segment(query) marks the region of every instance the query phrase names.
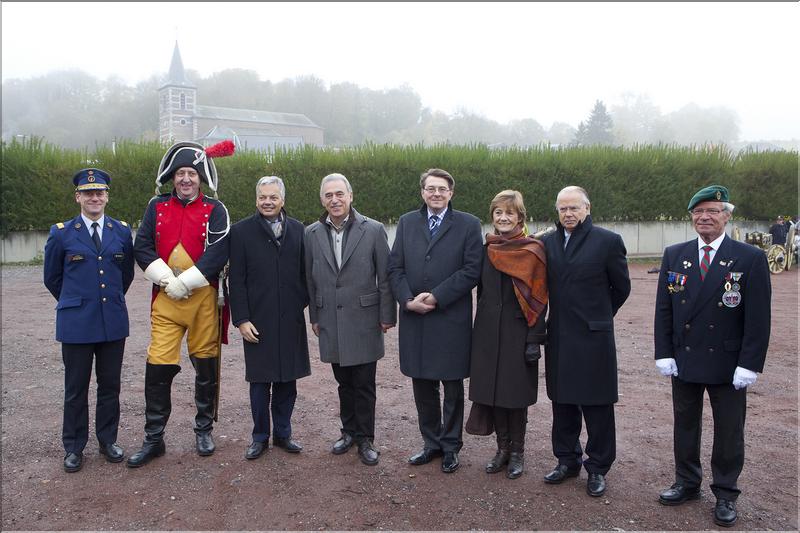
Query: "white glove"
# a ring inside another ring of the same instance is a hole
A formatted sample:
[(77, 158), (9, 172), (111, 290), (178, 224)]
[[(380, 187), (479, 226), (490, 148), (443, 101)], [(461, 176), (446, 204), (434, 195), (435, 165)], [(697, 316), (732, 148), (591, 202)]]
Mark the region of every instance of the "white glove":
[(174, 300), (188, 299), (191, 293), (180, 277), (173, 277), (168, 283), (165, 290), (167, 296)]
[(192, 267), (181, 273), (178, 277), (190, 292), (195, 289), (210, 285), (208, 281), (202, 273), (196, 266), (192, 266)]
[(662, 376), (678, 376), (678, 370), (675, 358), (662, 358), (655, 361), (656, 365)]
[(144, 272), (145, 278), (154, 284), (162, 287), (166, 287), (169, 281), (175, 277), (173, 272), (167, 264), (160, 258), (150, 263), (150, 264)]
[(756, 381), (757, 377), (756, 373), (750, 370), (737, 366), (734, 374), (732, 384), (736, 390), (753, 385)]

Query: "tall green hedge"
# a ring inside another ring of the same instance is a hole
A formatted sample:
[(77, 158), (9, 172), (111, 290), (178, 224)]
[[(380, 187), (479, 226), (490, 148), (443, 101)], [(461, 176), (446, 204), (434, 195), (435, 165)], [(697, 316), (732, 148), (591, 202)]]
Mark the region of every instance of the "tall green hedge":
[[(421, 205), (418, 183), (420, 173), (431, 167), (445, 168), (456, 178), (454, 206), (485, 219), (490, 200), (500, 189), (519, 189), (524, 195), (529, 217), (535, 220), (553, 220), (555, 195), (562, 187), (572, 184), (584, 186), (591, 196), (593, 217), (598, 220), (650, 220), (687, 218), (686, 205), (693, 192), (714, 182), (729, 187), (737, 218), (770, 219), (779, 214), (794, 215), (798, 208), (798, 152), (746, 152), (736, 155), (722, 147), (637, 146), (632, 148), (616, 147), (537, 148), (492, 150), (484, 146), (398, 146), (369, 144), (345, 149), (307, 148), (266, 153), (246, 152), (216, 160), (220, 178), (219, 198), (226, 203), (234, 222), (254, 212), (255, 182), (262, 175), (279, 175), (287, 185), (287, 211), (307, 224), (318, 217), (322, 209), (318, 201), (319, 180), (328, 173), (341, 172), (349, 178), (355, 191), (355, 205), (362, 213), (385, 222), (395, 222), (400, 215)], [(48, 228), (53, 222), (67, 220), (76, 214), (71, 177), (78, 169), (94, 165), (111, 173), (112, 179), (108, 214), (137, 225), (154, 190), (155, 171), (166, 148), (157, 143), (120, 142), (115, 148), (99, 147), (93, 151), (67, 150), (35, 140), (2, 144), (2, 232)]]

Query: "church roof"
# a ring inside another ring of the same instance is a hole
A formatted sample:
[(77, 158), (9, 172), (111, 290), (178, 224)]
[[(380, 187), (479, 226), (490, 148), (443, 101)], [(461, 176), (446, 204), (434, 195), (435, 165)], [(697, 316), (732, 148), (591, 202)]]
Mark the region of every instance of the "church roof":
[(179, 50), (178, 44), (176, 40), (167, 80), (161, 87), (162, 88), (168, 86), (175, 86), (191, 88), (196, 88), (196, 86), (190, 82), (186, 76)]
[(302, 136), (284, 136), (272, 130), (243, 128), (234, 130), (226, 126), (215, 125), (214, 127), (196, 141), (204, 145), (212, 144), (227, 139), (233, 140), (237, 149), (254, 150), (262, 150), (273, 151), (279, 148), (293, 148), (302, 147), (304, 143)]
[(258, 124), (273, 124), (295, 126), (299, 126), (322, 129), (306, 116), (302, 114), (274, 112), (266, 111), (209, 106), (203, 105), (197, 105), (194, 116), (200, 118), (204, 118), (227, 121), (252, 122)]

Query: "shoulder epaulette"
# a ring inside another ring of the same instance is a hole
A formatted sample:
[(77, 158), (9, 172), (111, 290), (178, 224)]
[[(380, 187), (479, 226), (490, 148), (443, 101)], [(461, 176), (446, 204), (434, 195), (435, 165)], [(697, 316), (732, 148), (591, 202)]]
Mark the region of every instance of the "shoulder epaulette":
[(58, 229), (63, 229), (65, 226), (63, 222), (59, 222), (55, 224)]

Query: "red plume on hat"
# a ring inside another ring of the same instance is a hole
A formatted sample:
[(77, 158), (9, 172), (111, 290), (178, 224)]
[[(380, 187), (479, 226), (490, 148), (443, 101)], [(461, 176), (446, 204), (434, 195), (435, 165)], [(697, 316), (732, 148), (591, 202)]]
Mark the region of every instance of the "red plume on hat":
[(235, 145), (233, 141), (229, 140), (224, 140), (205, 149), (206, 157), (212, 158), (223, 157), (233, 155), (235, 151)]

